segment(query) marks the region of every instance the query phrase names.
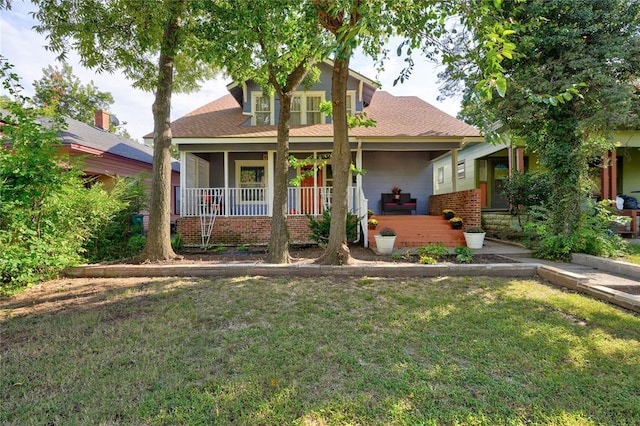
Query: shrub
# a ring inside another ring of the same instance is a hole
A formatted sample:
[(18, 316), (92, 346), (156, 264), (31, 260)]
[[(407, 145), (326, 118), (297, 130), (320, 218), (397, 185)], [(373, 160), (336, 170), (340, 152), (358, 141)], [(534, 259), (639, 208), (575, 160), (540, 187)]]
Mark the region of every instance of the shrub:
[(133, 216), (145, 208), (147, 196), (146, 188), (143, 182), (146, 177), (142, 174), (132, 178), (117, 178), (114, 186), (109, 193), (111, 198), (120, 203), (121, 207), (116, 213), (102, 224), (85, 244), (86, 256), (89, 261), (96, 262), (134, 257), (140, 253), (144, 247), (145, 237), (141, 238), (143, 231), (143, 223), (133, 223)]
[(416, 252), (420, 258), (424, 257), (428, 257), (432, 258), (437, 261), (441, 260), (446, 257), (449, 253), (448, 249), (446, 248), (444, 244), (440, 242), (436, 244), (429, 244), (421, 247), (416, 250)]
[(19, 94), (16, 76), (8, 73), (9, 65), (3, 62), (0, 67), (0, 76), (4, 79), (3, 86), (16, 99), (5, 102), (2, 107), (8, 112), (1, 117), (8, 124), (3, 127), (3, 131), (11, 142), (11, 146), (0, 145), (0, 244), (2, 251), (0, 258), (0, 294), (9, 295), (30, 284), (56, 276), (62, 268), (83, 261), (84, 244), (95, 230), (110, 219), (124, 205), (118, 200), (114, 200), (100, 183), (86, 189), (79, 166), (60, 151), (57, 135), (65, 125), (62, 119), (53, 117), (44, 123), (40, 122), (34, 110), (24, 107), (29, 100)]
[(572, 252), (579, 252), (604, 257), (614, 257), (624, 253), (625, 244), (621, 237), (614, 232), (611, 224), (616, 215), (611, 208), (609, 199), (600, 202), (586, 201), (580, 221), (574, 233), (568, 237), (561, 235), (556, 235), (551, 232), (544, 214), (545, 209), (538, 208), (535, 215), (530, 222), (525, 223), (524, 227), (526, 242), (528, 246), (536, 250), (535, 255), (541, 258), (552, 260), (569, 261)]
[(389, 227), (385, 227), (380, 231), (379, 235), (384, 236), (396, 236), (396, 231)]
[(436, 259), (430, 256), (420, 256), (419, 259), (419, 263), (422, 264), (437, 264), (438, 262)]
[[(327, 244), (330, 231), (331, 215), (330, 210), (327, 209), (323, 211), (321, 218), (316, 219), (309, 214), (306, 215), (309, 221), (309, 228), (311, 232), (310, 236), (311, 240), (321, 245)], [(354, 241), (357, 236), (357, 229), (359, 222), (358, 216), (348, 212), (346, 222), (346, 233), (348, 241)]]
[(181, 250), (184, 246), (184, 242), (182, 238), (179, 234), (177, 234), (171, 237), (171, 245), (174, 251), (176, 251)]
[(478, 227), (470, 227), (465, 230), (466, 233), (485, 233), (485, 232), (482, 228)]
[(462, 263), (471, 263), (473, 259), (473, 250), (465, 246), (459, 246), (454, 249), (456, 256), (456, 258), (457, 262)]

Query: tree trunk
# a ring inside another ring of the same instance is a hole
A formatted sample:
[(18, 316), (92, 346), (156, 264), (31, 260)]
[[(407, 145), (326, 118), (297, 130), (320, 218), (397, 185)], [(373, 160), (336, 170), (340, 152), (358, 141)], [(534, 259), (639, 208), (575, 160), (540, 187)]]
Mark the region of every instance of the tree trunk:
[(351, 154), (348, 135), (346, 100), (346, 91), (349, 73), (349, 66), (350, 54), (345, 54), (335, 59), (332, 76), (332, 86), (331, 91), (333, 111), (333, 130), (334, 136), (332, 158), (333, 179), (334, 177), (331, 210), (331, 219), (329, 240), (324, 253), (318, 260), (319, 263), (337, 265), (348, 264), (351, 260), (350, 251), (347, 244), (346, 227), (346, 222), (348, 210), (348, 189), (350, 182), (350, 176)]
[(287, 224), (287, 174), (289, 167), (288, 159), (289, 155), (289, 133), (292, 101), (297, 88), (306, 75), (312, 63), (308, 58), (299, 63), (296, 67), (287, 77), (284, 87), (280, 86), (275, 72), (271, 71), (269, 77), (271, 83), (280, 98), (280, 108), (277, 131), (277, 143), (274, 192), (271, 232), (268, 259), (270, 263), (289, 263), (291, 259), (289, 252), (289, 234)]
[(287, 173), (289, 166), (288, 162), (289, 152), (289, 125), (291, 113), (291, 106), (294, 92), (285, 92), (280, 94), (280, 105), (279, 120), (277, 130), (277, 144), (275, 174), (274, 178), (275, 182), (274, 189), (272, 221), (268, 260), (271, 263), (289, 263), (291, 260), (289, 252), (289, 238), (287, 224)]
[(156, 261), (169, 260), (177, 257), (171, 245), (170, 226), (171, 200), (171, 141), (170, 116), (171, 98), (173, 87), (174, 65), (174, 59), (180, 44), (181, 18), (186, 8), (186, 0), (171, 0), (168, 6), (169, 13), (162, 41), (158, 66), (158, 79), (155, 100), (152, 108), (154, 120), (154, 151), (152, 188), (149, 212), (149, 228), (145, 248), (139, 257), (139, 261)]

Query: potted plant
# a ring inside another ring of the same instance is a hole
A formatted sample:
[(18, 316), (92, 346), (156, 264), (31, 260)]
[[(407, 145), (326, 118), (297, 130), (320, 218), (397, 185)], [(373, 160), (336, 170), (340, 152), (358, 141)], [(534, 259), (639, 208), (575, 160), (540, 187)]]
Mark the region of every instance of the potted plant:
[(392, 188), (392, 192), (394, 195), (394, 199), (399, 200), (400, 198), (400, 194), (402, 190), (402, 189), (397, 186), (393, 186)]
[(450, 224), (453, 229), (462, 229), (463, 223), (463, 222), (462, 218), (456, 216), (456, 217), (451, 218), (449, 221)]
[(375, 215), (374, 214), (373, 210), (369, 209), (367, 211), (367, 217), (371, 217)]
[(380, 233), (374, 236), (375, 238), (377, 250), (379, 254), (391, 254), (395, 243), (396, 235), (395, 231), (392, 228), (386, 227), (380, 231)]
[(444, 209), (442, 212), (442, 216), (447, 220), (449, 220), (455, 217), (455, 213), (453, 210), (449, 209)]
[(468, 227), (463, 233), (468, 248), (475, 249), (480, 249), (483, 247), (483, 243), (486, 233), (482, 228), (478, 227)]
[(369, 217), (368, 221), (367, 219), (368, 229), (372, 230), (376, 229), (377, 225), (378, 225), (378, 221), (377, 219), (373, 217)]

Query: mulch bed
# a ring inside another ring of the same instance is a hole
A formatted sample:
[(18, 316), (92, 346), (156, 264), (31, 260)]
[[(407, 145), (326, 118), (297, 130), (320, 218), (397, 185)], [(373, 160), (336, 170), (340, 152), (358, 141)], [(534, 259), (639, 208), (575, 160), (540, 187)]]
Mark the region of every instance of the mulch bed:
[[(179, 262), (194, 263), (200, 262), (211, 263), (266, 263), (267, 256), (266, 249), (262, 247), (250, 247), (240, 250), (236, 247), (226, 247), (223, 251), (219, 249), (205, 250), (198, 248), (185, 248), (178, 253), (185, 258)], [(351, 256), (358, 261), (382, 263), (418, 263), (419, 259), (417, 255), (403, 255), (401, 259), (395, 259), (390, 255), (378, 255), (373, 250), (359, 246), (350, 247)], [(323, 248), (316, 246), (308, 246), (300, 247), (296, 246), (290, 248), (290, 253), (295, 262), (311, 263), (323, 254)], [(500, 263), (517, 263), (516, 261), (497, 255), (474, 255), (472, 263), (477, 264)], [(458, 263), (455, 255), (449, 255), (442, 263)]]

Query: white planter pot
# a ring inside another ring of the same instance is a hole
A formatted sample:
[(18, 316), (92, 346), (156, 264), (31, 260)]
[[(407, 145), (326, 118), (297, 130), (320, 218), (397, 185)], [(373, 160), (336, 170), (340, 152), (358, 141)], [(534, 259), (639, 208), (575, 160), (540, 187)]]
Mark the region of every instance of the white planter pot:
[(483, 243), (486, 233), (468, 233), (464, 232), (463, 234), (468, 248), (475, 249), (480, 249), (483, 247)]
[(396, 237), (397, 236), (386, 236), (376, 235), (374, 236), (376, 243), (376, 247), (379, 254), (392, 254)]

